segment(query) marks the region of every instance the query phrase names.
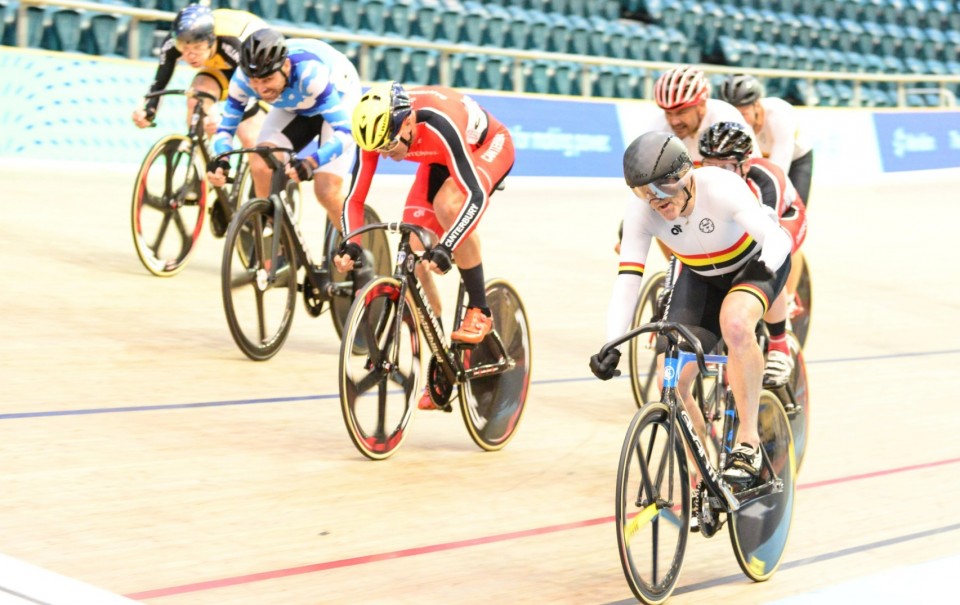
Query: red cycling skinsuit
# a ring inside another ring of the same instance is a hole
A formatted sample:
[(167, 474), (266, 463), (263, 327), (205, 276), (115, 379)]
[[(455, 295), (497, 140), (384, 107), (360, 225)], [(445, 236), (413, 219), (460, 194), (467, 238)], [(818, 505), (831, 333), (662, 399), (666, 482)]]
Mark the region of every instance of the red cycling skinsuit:
[[(408, 90), (417, 121), (416, 135), (405, 158), (421, 164), (407, 198), (402, 221), (426, 227), (441, 235), (440, 242), (452, 250), (473, 231), (488, 206), (489, 197), (513, 166), (515, 154), (511, 136), (505, 126), (487, 113), (470, 97), (444, 87), (424, 87)], [(380, 156), (377, 151), (363, 151), (358, 149), (358, 159), (355, 165), (351, 187), (345, 202), (342, 229), (346, 234), (363, 224), (363, 208)], [(433, 198), (448, 177), (453, 179), (467, 199), (449, 231), (444, 231), (433, 211)]]
[(807, 232), (807, 223), (805, 211), (805, 204), (781, 168), (768, 159), (762, 158), (751, 158), (744, 163), (743, 170), (751, 189), (762, 203), (776, 211), (781, 226), (790, 236), (792, 244), (791, 253), (796, 253), (805, 239)]

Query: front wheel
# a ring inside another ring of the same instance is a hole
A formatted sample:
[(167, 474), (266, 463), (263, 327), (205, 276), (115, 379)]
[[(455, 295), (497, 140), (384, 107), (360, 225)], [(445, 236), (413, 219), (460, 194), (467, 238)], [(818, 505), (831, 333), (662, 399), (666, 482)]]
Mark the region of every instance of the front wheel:
[(638, 410), (628, 428), (621, 451), (617, 475), (615, 516), (620, 559), (626, 580), (637, 599), (646, 604), (661, 604), (670, 597), (679, 578), (689, 531), (691, 508), (689, 480), (684, 447), (675, 426), (671, 424), (669, 408), (661, 402), (651, 402)]
[[(486, 283), (486, 297), (493, 319), (494, 330), (480, 343), (471, 349), (463, 349), (461, 358), (465, 371), (486, 366), (493, 368), (499, 364), (513, 364), (508, 369), (474, 377), (459, 387), (459, 398), (462, 415), (467, 429), (475, 443), (485, 451), (495, 451), (503, 448), (513, 437), (523, 414), (530, 381), (532, 356), (530, 327), (522, 301), (512, 284), (500, 279), (493, 279)], [(505, 350), (507, 359), (501, 354)]]
[(154, 275), (164, 277), (173, 276), (183, 268), (194, 251), (202, 229), (206, 204), (206, 185), (203, 168), (199, 163), (199, 158), (194, 154), (191, 140), (187, 136), (174, 134), (161, 138), (148, 152), (137, 175), (131, 206), (131, 228), (136, 251), (144, 267)]
[[(648, 333), (629, 340), (629, 357), (631, 385), (636, 405), (640, 407), (647, 402), (657, 398), (658, 392), (657, 372), (656, 333)], [(631, 327), (633, 329), (650, 322), (660, 319), (659, 299), (666, 281), (666, 272), (661, 271), (651, 276), (644, 285), (637, 300)]]
[[(282, 220), (279, 225), (274, 224), (274, 204), (267, 199), (255, 199), (242, 206), (232, 222), (225, 238), (221, 272), (222, 295), (225, 314), (233, 339), (244, 354), (256, 361), (268, 360), (280, 350), (291, 328), (298, 291), (298, 263), (293, 233)], [(275, 257), (273, 248), (275, 239), (279, 239)]]
[(382, 460), (392, 455), (405, 439), (419, 392), (417, 388), (421, 371), (421, 340), (412, 301), (408, 295), (404, 304), (400, 305), (401, 285), (396, 279), (381, 276), (369, 283), (355, 298), (346, 322), (340, 350), (339, 389), (342, 414), (349, 436), (362, 455), (374, 460)]
[(765, 581), (773, 575), (782, 561), (792, 521), (796, 471), (796, 462), (790, 425), (779, 398), (771, 391), (763, 390), (760, 397), (758, 425), (764, 459), (763, 467), (759, 480), (764, 483), (777, 478), (782, 482), (782, 491), (769, 494), (748, 502), (738, 510), (730, 514), (730, 537), (735, 556), (744, 574), (754, 581)]

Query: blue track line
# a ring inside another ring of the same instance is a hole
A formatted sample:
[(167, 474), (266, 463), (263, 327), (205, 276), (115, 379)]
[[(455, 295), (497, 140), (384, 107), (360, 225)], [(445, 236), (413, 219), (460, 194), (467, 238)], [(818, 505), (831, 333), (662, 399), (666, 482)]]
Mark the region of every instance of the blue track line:
[[(140, 406), (134, 406), (69, 410), (55, 410), (0, 414), (0, 420), (8, 420), (62, 416), (75, 416), (101, 414), (158, 411), (245, 405), (298, 402), (339, 398), (339, 394), (323, 394), (295, 397), (261, 398), (257, 399)], [(925, 356), (936, 356), (960, 354), (960, 349), (949, 349), (947, 350), (906, 353), (806, 361), (806, 365), (872, 361)], [(533, 385), (544, 385), (592, 381), (597, 379), (591, 376), (586, 377), (536, 380), (531, 381)], [(626, 379), (625, 375), (619, 379)]]

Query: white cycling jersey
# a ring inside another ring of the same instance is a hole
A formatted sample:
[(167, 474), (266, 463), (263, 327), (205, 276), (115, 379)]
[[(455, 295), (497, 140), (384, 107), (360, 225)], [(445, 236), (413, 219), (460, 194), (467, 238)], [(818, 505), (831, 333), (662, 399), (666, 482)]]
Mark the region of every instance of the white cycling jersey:
[[(696, 133), (681, 139), (685, 145), (692, 160), (699, 166), (702, 161), (702, 156), (699, 151), (699, 140), (703, 133), (717, 122), (733, 122), (743, 125), (747, 131), (753, 134), (753, 130), (745, 121), (738, 109), (723, 100), (711, 98), (706, 100), (706, 112)], [(658, 111), (652, 120), (639, 130), (639, 134), (644, 134), (648, 132), (658, 132), (673, 133), (663, 111)], [(759, 157), (758, 146), (754, 145), (755, 155)]]
[(716, 167), (702, 167), (693, 171), (696, 195), (691, 215), (668, 222), (644, 200), (632, 196), (625, 213), (619, 270), (608, 310), (607, 339), (611, 340), (624, 334), (630, 325), (649, 250), (654, 236), (667, 245), (687, 268), (706, 277), (738, 272), (755, 254), (770, 269), (776, 273), (790, 254), (792, 243), (786, 232), (781, 229), (773, 211), (760, 203), (743, 178), (733, 172)]
[(812, 148), (811, 142), (799, 125), (799, 113), (795, 107), (782, 99), (775, 97), (765, 97), (759, 101), (765, 113), (763, 128), (756, 135), (756, 139), (763, 157), (767, 158), (782, 168), (785, 172), (789, 172), (792, 161), (808, 153)]

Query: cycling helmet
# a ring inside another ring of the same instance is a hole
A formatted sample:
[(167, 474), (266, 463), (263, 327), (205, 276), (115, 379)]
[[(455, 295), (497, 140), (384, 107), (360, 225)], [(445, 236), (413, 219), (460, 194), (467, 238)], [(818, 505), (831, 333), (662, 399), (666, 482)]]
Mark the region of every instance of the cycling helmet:
[(763, 96), (763, 88), (758, 79), (751, 75), (738, 74), (731, 76), (720, 85), (719, 94), (721, 99), (737, 107), (753, 104)]
[(682, 109), (696, 104), (709, 95), (709, 86), (703, 71), (690, 66), (682, 66), (663, 73), (655, 83), (654, 95), (656, 103), (664, 110)]
[(664, 183), (677, 182), (693, 167), (693, 163), (684, 143), (674, 135), (660, 132), (651, 132), (640, 136), (629, 145), (623, 155), (623, 172), (626, 183), (631, 189), (651, 184), (658, 188)]
[(722, 159), (735, 158), (738, 162), (742, 162), (750, 156), (753, 150), (753, 139), (744, 125), (734, 122), (719, 122), (710, 126), (701, 136), (698, 144), (701, 155), (705, 158), (715, 158)]
[(211, 44), (216, 40), (214, 18), (210, 7), (198, 4), (190, 4), (178, 12), (173, 24), (173, 31), (175, 42), (179, 45), (200, 42), (207, 42)]
[(248, 78), (264, 78), (280, 70), (286, 60), (288, 52), (283, 35), (275, 30), (266, 28), (254, 32), (242, 42), (241, 49), (240, 68)]
[(361, 97), (353, 113), (352, 120), (352, 135), (358, 146), (367, 151), (379, 150), (389, 144), (396, 136), (403, 122), (410, 113), (412, 108), (409, 95), (399, 83), (395, 81), (374, 86)]

